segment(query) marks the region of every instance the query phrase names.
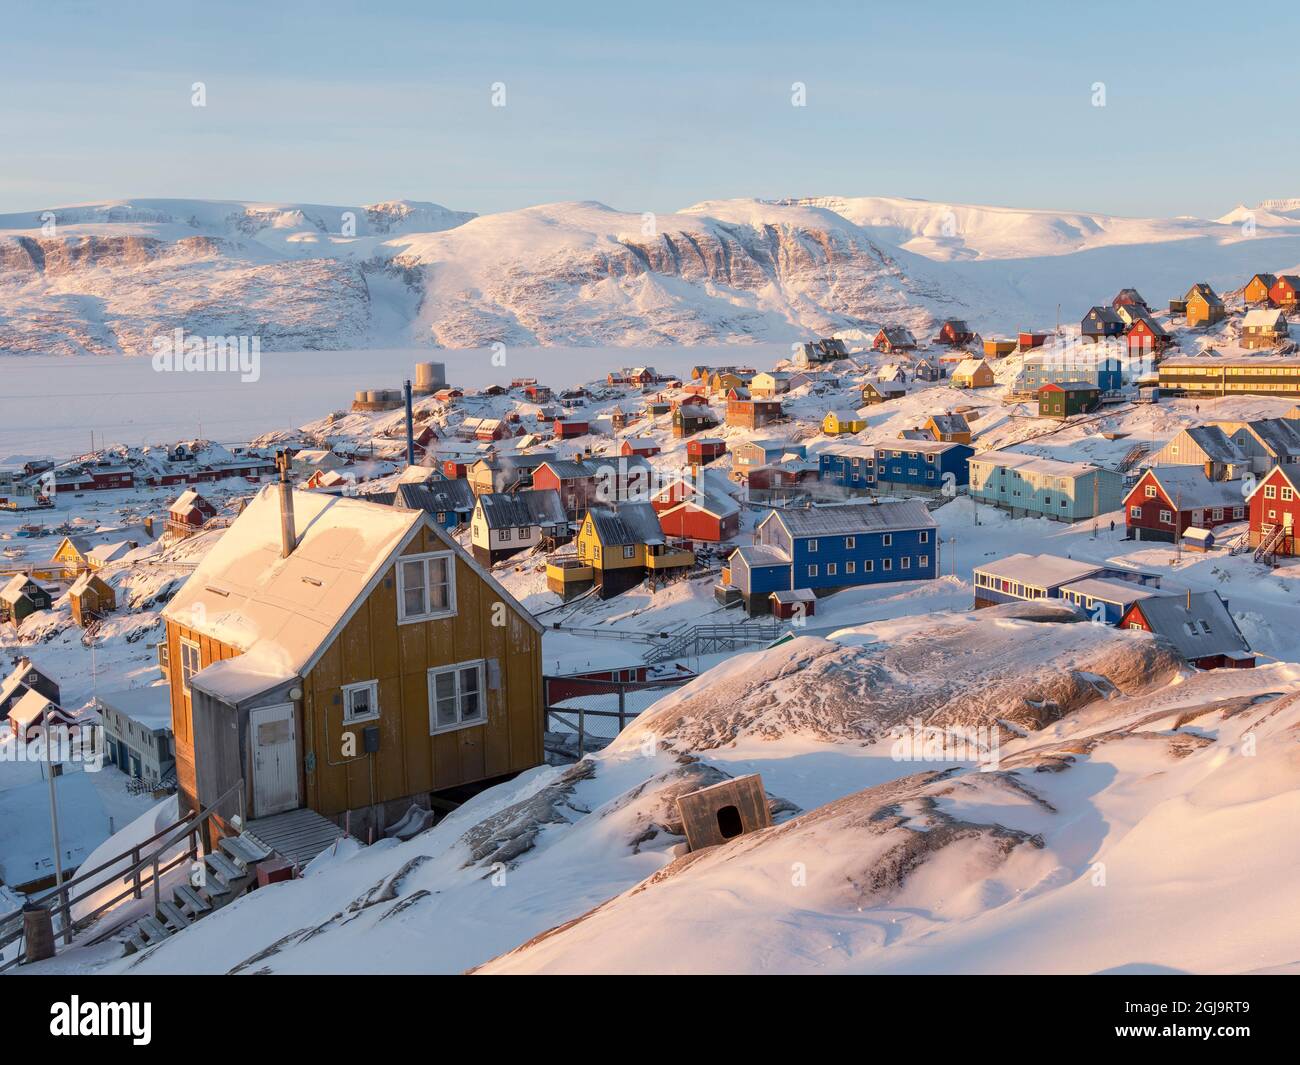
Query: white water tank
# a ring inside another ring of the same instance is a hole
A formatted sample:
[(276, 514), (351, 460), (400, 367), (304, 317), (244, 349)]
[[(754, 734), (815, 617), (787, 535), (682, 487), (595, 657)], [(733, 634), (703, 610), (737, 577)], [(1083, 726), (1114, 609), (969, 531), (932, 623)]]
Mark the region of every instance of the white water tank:
[(415, 364), (415, 374), (414, 391), (422, 393), (433, 393), (446, 386), (445, 364), (438, 362), (424, 362)]

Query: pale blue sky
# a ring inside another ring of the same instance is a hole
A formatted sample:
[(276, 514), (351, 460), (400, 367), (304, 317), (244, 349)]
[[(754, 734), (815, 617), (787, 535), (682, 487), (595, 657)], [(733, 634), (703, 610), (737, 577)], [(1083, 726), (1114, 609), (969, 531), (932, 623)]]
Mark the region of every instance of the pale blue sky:
[[(896, 194), (943, 201), (1084, 209), (1130, 214), (1214, 216), (1267, 197), (1300, 196), (1300, 146), (1295, 130), (1297, 10), (1285, 4), (1234, 23), (1232, 6), (1187, 4), (932, 3), (566, 3), (244, 2), (90, 3), (7, 0), (0, 46), (0, 212), (116, 197), (200, 197), (352, 204), (407, 197), (485, 213), (549, 201), (593, 199), (627, 210), (667, 211), (709, 198)], [(206, 82), (209, 106), (192, 108), (190, 85)], [(791, 84), (807, 85), (807, 107), (791, 107)], [(507, 107), (490, 105), (493, 82), (506, 83)], [(1106, 107), (1092, 107), (1092, 83), (1106, 83)]]

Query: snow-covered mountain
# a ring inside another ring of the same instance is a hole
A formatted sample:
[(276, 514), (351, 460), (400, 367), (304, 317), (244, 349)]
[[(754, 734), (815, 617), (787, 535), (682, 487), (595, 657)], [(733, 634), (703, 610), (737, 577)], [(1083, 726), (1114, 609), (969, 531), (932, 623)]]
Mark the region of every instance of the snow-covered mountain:
[(1060, 308), (1067, 322), (1126, 284), (1161, 302), (1201, 279), (1230, 291), (1256, 270), (1291, 270), (1300, 259), (1300, 210), (1288, 199), (1235, 210), (1217, 220), (1119, 218), (1102, 214), (957, 205), (883, 197), (708, 201), (671, 214), (625, 212), (594, 202), (552, 204), (483, 216), (426, 203), (395, 201), (355, 207), (182, 200), (125, 200), (0, 216), (0, 353), (148, 353), (151, 337), (179, 326), (195, 334), (258, 334), (265, 350), (409, 346), (646, 345), (799, 340), (808, 336), (903, 323), (922, 333), (947, 314), (967, 318), (985, 332), (1051, 324)]

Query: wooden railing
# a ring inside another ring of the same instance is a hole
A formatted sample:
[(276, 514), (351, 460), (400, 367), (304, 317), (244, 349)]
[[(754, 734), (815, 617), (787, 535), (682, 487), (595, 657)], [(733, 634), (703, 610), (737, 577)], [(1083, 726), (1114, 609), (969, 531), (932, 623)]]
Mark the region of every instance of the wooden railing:
[[(103, 913), (128, 898), (141, 899), (146, 886), (151, 885), (155, 913), (160, 901), (160, 878), (183, 862), (197, 860), (201, 830), (232, 796), (238, 796), (238, 825), (244, 824), (244, 783), (241, 779), (204, 810), (187, 814), (177, 822), (88, 871), (79, 871), (76, 877), (27, 899), (26, 906), (36, 905), (50, 910), (61, 920), (60, 929), (65, 945), (71, 945), (75, 933), (92, 925)], [(0, 921), (0, 952), (23, 937), (24, 918), (21, 910)], [(122, 889), (87, 912), (73, 918), (73, 906), (90, 898), (115, 881)], [(21, 949), (15, 958), (0, 964), (0, 973), (18, 964), (22, 957)], [(186, 850), (170, 858), (166, 854), (188, 836)], [(129, 858), (132, 862), (125, 870), (104, 873)], [(156, 842), (156, 847), (149, 853), (143, 853)]]

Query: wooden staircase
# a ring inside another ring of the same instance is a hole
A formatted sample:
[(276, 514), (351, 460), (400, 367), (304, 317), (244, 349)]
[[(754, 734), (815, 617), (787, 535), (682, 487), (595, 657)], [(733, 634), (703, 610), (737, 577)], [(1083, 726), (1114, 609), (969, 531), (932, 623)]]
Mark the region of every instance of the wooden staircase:
[(1279, 547), (1288, 530), (1286, 526), (1280, 523), (1273, 526), (1261, 541), (1256, 549), (1253, 557), (1255, 562), (1272, 563)]
[(175, 886), (171, 899), (159, 898), (154, 911), (127, 928), (118, 938), (123, 942), (126, 954), (142, 953), (233, 901), (248, 890), (256, 880), (255, 864), (271, 856), (272, 852), (246, 834), (222, 837), (217, 850), (203, 856), (202, 868), (194, 871), (189, 882)]

